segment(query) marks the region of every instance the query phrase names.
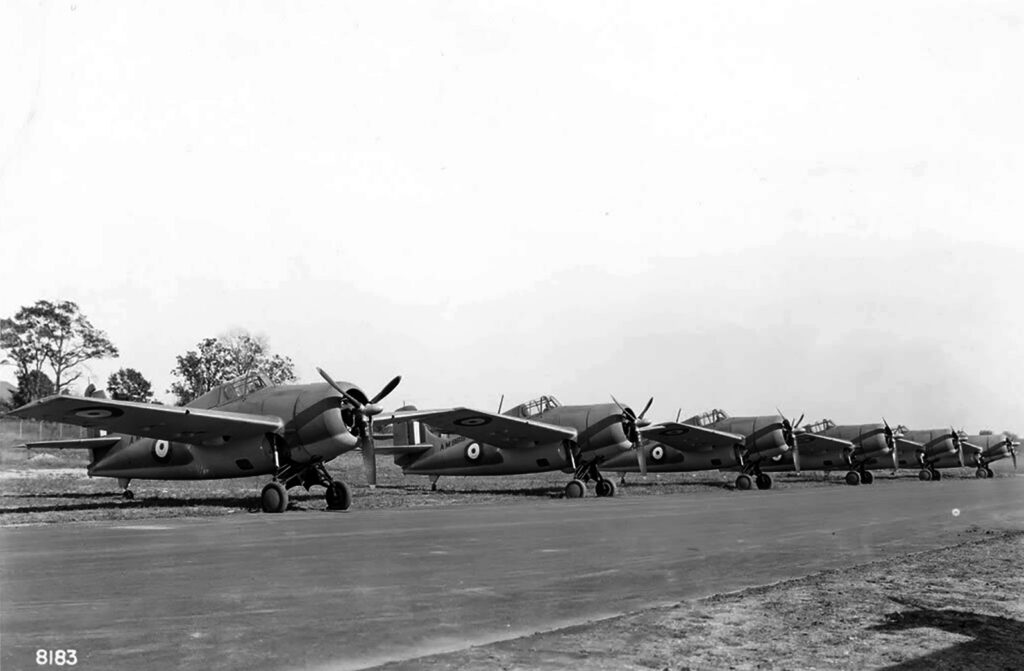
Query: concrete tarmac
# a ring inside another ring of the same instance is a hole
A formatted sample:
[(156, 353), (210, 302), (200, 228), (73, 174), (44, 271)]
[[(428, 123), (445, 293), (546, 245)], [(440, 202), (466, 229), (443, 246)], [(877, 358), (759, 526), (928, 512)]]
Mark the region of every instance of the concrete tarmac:
[(5, 670), (34, 668), (37, 649), (76, 649), (80, 669), (251, 668), (355, 668), (481, 644), (660, 605), (956, 543), (958, 533), (972, 526), (1024, 529), (1024, 478), (1000, 478), (992, 480), (880, 481), (873, 485), (630, 497), (627, 488), (614, 499), (550, 500), (435, 508), (235, 515), (228, 517), (36, 526), (0, 529), (0, 666)]

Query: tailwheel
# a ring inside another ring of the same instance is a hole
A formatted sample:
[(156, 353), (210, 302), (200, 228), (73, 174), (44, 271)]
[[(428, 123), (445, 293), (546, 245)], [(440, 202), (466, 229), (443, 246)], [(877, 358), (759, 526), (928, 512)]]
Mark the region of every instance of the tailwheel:
[(976, 477), (980, 479), (984, 479), (989, 477), (987, 470), (983, 467), (979, 467), (976, 472)]
[(757, 488), (761, 490), (766, 490), (772, 488), (772, 480), (770, 476), (761, 472), (760, 474), (756, 475), (755, 480)]
[(932, 481), (932, 472), (927, 469), (922, 469), (919, 473), (919, 480), (924, 481)]
[(123, 498), (127, 500), (132, 500), (134, 499), (134, 495), (133, 491), (129, 489), (125, 489), (122, 494)]
[(862, 479), (860, 474), (856, 471), (849, 471), (845, 477), (845, 481), (848, 485), (855, 486), (860, 484)]
[(595, 492), (598, 497), (613, 497), (616, 492), (616, 487), (613, 481), (606, 479), (601, 479), (596, 484)]
[(735, 485), (738, 490), (750, 490), (752, 486), (752, 481), (749, 475), (745, 474), (740, 474), (736, 479)]
[(565, 497), (569, 499), (581, 498), (585, 495), (586, 491), (584, 483), (581, 480), (575, 479), (565, 485)]
[(990, 478), (994, 477), (994, 473), (992, 469), (986, 465), (985, 469), (988, 478)]
[(351, 494), (349, 489), (345, 483), (338, 481), (334, 481), (327, 486), (325, 498), (327, 503), (328, 510), (347, 510), (351, 504)]
[(873, 473), (867, 470), (863, 470), (860, 474), (862, 484), (869, 485), (873, 483), (874, 479)]
[(280, 483), (275, 481), (267, 484), (263, 489), (261, 493), (261, 507), (264, 513), (279, 513), (284, 512), (288, 504), (288, 495), (284, 486)]

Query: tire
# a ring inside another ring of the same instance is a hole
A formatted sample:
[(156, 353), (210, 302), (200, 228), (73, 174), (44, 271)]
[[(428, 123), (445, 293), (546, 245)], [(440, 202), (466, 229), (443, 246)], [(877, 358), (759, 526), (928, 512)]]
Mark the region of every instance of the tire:
[(750, 490), (752, 486), (752, 481), (749, 475), (742, 474), (737, 477), (735, 484), (737, 490)]
[(123, 498), (126, 500), (133, 500), (134, 498), (134, 493), (131, 489), (126, 489), (123, 493)]
[(940, 471), (936, 470), (932, 472), (932, 480), (935, 481), (939, 481), (942, 479), (942, 475)]
[(862, 481), (860, 473), (856, 471), (851, 471), (846, 474), (845, 479), (846, 484), (853, 486), (859, 485)]
[(867, 470), (860, 473), (861, 479), (862, 484), (868, 485), (873, 484), (874, 478), (873, 473)]
[(756, 486), (760, 490), (766, 490), (772, 488), (772, 481), (771, 477), (763, 473), (756, 476), (755, 481)]
[(988, 478), (992, 478), (994, 477), (994, 473), (992, 469), (986, 465), (985, 469)]
[(585, 495), (586, 491), (584, 483), (578, 479), (574, 479), (565, 485), (565, 498), (572, 499), (581, 498)]
[(334, 481), (329, 485), (325, 496), (327, 503), (327, 509), (332, 510), (347, 510), (351, 505), (351, 492), (345, 483), (338, 481)]
[(922, 469), (919, 473), (919, 480), (924, 481), (932, 481), (932, 472), (926, 469)]
[(976, 471), (976, 477), (980, 479), (985, 479), (989, 477), (988, 473), (984, 467), (979, 467)]
[(615, 485), (613, 481), (606, 479), (596, 482), (595, 492), (598, 497), (613, 497), (615, 494)]
[(271, 482), (264, 487), (261, 493), (261, 507), (264, 513), (279, 513), (284, 512), (288, 504), (288, 496), (284, 486), (277, 482)]

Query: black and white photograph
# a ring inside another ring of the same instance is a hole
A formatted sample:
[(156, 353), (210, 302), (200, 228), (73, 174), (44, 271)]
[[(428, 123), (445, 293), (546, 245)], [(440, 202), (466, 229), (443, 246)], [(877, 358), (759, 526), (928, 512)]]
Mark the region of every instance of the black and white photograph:
[(0, 0), (0, 669), (281, 671), (630, 670), (1006, 670), (1024, 667), (1024, 393), (1024, 5), (1009, 0), (592, 2), (289, 0)]

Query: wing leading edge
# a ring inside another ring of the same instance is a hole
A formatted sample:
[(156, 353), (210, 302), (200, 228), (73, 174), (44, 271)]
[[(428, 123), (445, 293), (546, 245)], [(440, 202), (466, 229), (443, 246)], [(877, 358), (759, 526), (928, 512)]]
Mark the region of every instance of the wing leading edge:
[(451, 409), (402, 411), (381, 415), (374, 421), (383, 422), (419, 421), (443, 433), (456, 434), (501, 448), (521, 448), (566, 440), (576, 440), (577, 434), (576, 429), (460, 407)]
[(28, 419), (42, 420), (102, 429), (117, 433), (199, 444), (218, 445), (229, 440), (247, 438), (268, 433), (280, 433), (283, 429), (283, 421), (279, 417), (194, 408), (165, 406), (135, 402), (61, 395), (55, 395), (34, 402), (12, 411), (11, 415)]

